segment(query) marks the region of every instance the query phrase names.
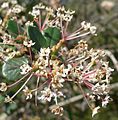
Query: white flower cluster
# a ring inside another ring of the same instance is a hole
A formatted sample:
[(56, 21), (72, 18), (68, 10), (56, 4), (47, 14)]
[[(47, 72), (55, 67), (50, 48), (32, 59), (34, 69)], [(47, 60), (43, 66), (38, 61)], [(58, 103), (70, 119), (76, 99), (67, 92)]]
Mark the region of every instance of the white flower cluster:
[[(71, 79), (82, 85), (85, 85), (90, 91), (89, 95), (88, 93), (88, 98), (89, 98), (93, 101), (97, 100), (101, 101), (101, 106), (103, 107), (107, 105), (111, 99), (109, 95), (108, 96), (110, 89), (110, 84), (109, 86), (110, 80), (110, 78), (111, 72), (114, 70), (109, 67), (108, 62), (102, 60), (103, 57), (105, 57), (105, 53), (101, 50), (93, 50), (95, 49), (88, 50), (88, 47), (85, 41), (81, 40), (75, 48), (71, 50), (64, 54), (62, 55), (66, 56), (65, 58), (72, 67), (69, 72), (68, 78), (69, 80)], [(92, 116), (96, 113), (98, 109), (95, 109), (95, 110)]]
[(100, 98), (99, 95), (104, 95), (108, 94), (109, 90), (109, 86), (107, 84), (106, 86), (104, 82), (101, 86), (100, 83), (98, 83), (96, 84), (92, 87), (92, 90), (94, 95), (98, 95), (98, 100)]
[(70, 22), (72, 20), (73, 16), (73, 14), (76, 12), (71, 10), (67, 10), (63, 7), (61, 7), (57, 9), (57, 13), (56, 14), (57, 18), (60, 18), (65, 21)]
[(41, 97), (38, 97), (38, 100), (46, 101), (50, 102), (52, 99), (53, 97), (54, 99), (54, 100), (56, 103), (57, 105), (57, 98), (63, 96), (64, 96), (62, 92), (58, 91), (53, 92), (55, 91), (53, 91), (49, 88), (45, 87), (43, 91), (41, 91), (41, 95), (42, 93)]
[(45, 9), (45, 6), (44, 5), (40, 3), (40, 4), (34, 6), (32, 11), (28, 13), (35, 17), (39, 16), (40, 15), (40, 11), (41, 9)]
[(88, 23), (84, 21), (82, 23), (81, 21), (81, 26), (86, 32), (86, 30), (90, 30), (91, 35), (92, 34), (95, 34), (96, 33), (96, 29), (98, 29), (94, 26), (91, 26), (91, 23)]
[[(39, 57), (37, 63), (39, 67), (40, 70), (42, 70), (42, 74), (43, 74), (47, 73), (48, 71), (48, 69), (46, 69), (49, 64), (50, 53), (51, 51), (49, 47), (47, 48), (41, 48), (39, 53)], [(45, 73), (43, 73), (43, 72), (44, 72)]]
[[(56, 10), (52, 9), (51, 7), (47, 7), (42, 4), (37, 4), (39, 5), (34, 6), (31, 12), (28, 13), (35, 17), (36, 18), (37, 17), (39, 19), (43, 18), (41, 17), (42, 13), (42, 10), (45, 10), (46, 17), (44, 21), (43, 28), (44, 30), (45, 25), (47, 26), (56, 27), (54, 26), (61, 28), (61, 27), (63, 23), (62, 24), (63, 20), (65, 22), (70, 22), (72, 20), (73, 16), (73, 14), (76, 12), (71, 10), (67, 10), (63, 7), (65, 6), (59, 8)], [(41, 21), (40, 19), (39, 23)]]
[[(50, 59), (50, 55), (51, 51), (49, 48), (42, 48), (40, 51), (39, 55), (38, 64), (39, 68), (36, 74), (44, 75), (45, 78), (49, 80), (49, 87), (46, 88), (41, 92), (43, 96), (39, 97), (39, 100), (49, 101), (50, 102), (53, 97), (55, 101), (55, 95), (57, 99), (57, 97), (59, 97), (57, 93), (61, 91), (59, 90), (63, 87), (63, 83), (66, 81), (72, 81), (76, 82), (81, 85), (85, 85), (90, 91), (89, 98), (93, 98), (91, 99), (93, 100), (97, 99), (101, 101), (102, 99), (102, 105), (103, 107), (108, 104), (109, 100), (110, 102), (110, 98), (108, 95), (110, 89), (109, 88), (109, 79), (110, 75), (113, 70), (109, 67), (107, 62), (103, 61), (101, 58), (105, 56), (104, 52), (101, 50), (93, 50), (95, 49), (88, 50), (88, 46), (85, 41), (81, 40), (75, 48), (70, 50), (70, 51), (67, 50), (63, 56), (68, 63), (66, 66), (59, 60), (55, 59), (57, 60)], [(96, 108), (93, 114), (94, 115), (97, 111), (97, 109)], [(64, 95), (61, 92), (62, 96)]]

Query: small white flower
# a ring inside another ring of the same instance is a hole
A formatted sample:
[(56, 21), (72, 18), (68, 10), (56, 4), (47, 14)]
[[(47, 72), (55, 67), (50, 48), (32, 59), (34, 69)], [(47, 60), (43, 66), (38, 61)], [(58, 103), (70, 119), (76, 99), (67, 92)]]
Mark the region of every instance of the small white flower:
[(41, 9), (45, 9), (45, 5), (44, 5), (41, 3), (39, 3), (39, 8)]
[(45, 6), (41, 4), (37, 4), (39, 5), (35, 5), (33, 8), (32, 12), (30, 12), (28, 13), (35, 17), (40, 15), (40, 11), (41, 9), (45, 9)]
[(109, 85), (106, 85), (104, 82), (101, 86), (99, 83), (96, 83), (92, 88), (93, 94), (100, 95), (104, 95), (108, 94), (108, 93), (110, 89), (109, 90)]
[(91, 23), (88, 23), (84, 21), (82, 23), (81, 21), (81, 26), (84, 30), (88, 30), (91, 26)]
[(13, 43), (13, 42), (11, 37), (12, 36), (5, 33), (3, 37), (2, 37), (4, 45), (5, 44)]
[(62, 77), (67, 77), (68, 74), (72, 67), (69, 63), (68, 65), (68, 68), (63, 69)]
[(7, 90), (7, 86), (6, 83), (2, 83), (4, 82), (0, 83), (0, 91), (1, 91), (3, 92)]
[(4, 8), (2, 9), (7, 8), (9, 7), (9, 3), (8, 2), (4, 2), (1, 6), (1, 8)]
[(94, 115), (98, 113), (99, 108), (100, 109), (99, 105), (98, 107), (95, 107), (92, 112), (92, 117), (94, 117)]
[(54, 10), (50, 7), (46, 7), (46, 10), (49, 15), (54, 16), (56, 16), (54, 14)]
[(66, 14), (70, 14), (71, 15), (75, 13), (75, 11), (73, 10), (69, 10), (65, 11)]
[(7, 95), (5, 98), (5, 101), (3, 102), (8, 103), (13, 103), (13, 101), (10, 96)]
[(63, 114), (63, 107), (58, 106), (57, 104), (56, 106), (52, 108), (51, 112), (55, 114), (55, 115), (59, 115), (62, 116)]
[(110, 100), (110, 96), (106, 96), (102, 102), (102, 107), (104, 107), (108, 104)]
[(90, 28), (90, 32), (91, 34), (95, 34), (97, 29), (95, 26), (91, 26)]
[(94, 101), (95, 99), (95, 95), (89, 95), (89, 98)]
[(63, 20), (67, 22), (70, 22), (72, 20), (73, 16), (73, 15), (75, 12), (76, 11), (65, 10), (65, 8), (63, 7), (61, 7), (57, 9), (57, 14), (56, 12), (57, 17), (62, 19)]
[(13, 7), (12, 12), (17, 14), (21, 12), (21, 10), (22, 12), (24, 8), (21, 6), (17, 4)]
[[(63, 84), (61, 84), (65, 82), (65, 81), (62, 77), (61, 73), (54, 71), (53, 72), (54, 77), (52, 78), (51, 85), (55, 90), (55, 88), (59, 88), (63, 87)], [(55, 72), (56, 72), (56, 73), (55, 74)]]
[(64, 20), (68, 22), (70, 22), (72, 20), (73, 16), (74, 15), (67, 15), (67, 13), (64, 17)]
[(109, 102), (105, 100), (105, 102), (103, 99), (102, 103), (102, 107), (105, 107)]
[(32, 97), (31, 89), (30, 91), (29, 89), (26, 85), (25, 88), (23, 91), (26, 97), (26, 100), (33, 98)]
[(20, 72), (22, 75), (27, 74), (30, 70), (31, 72), (32, 66), (31, 68), (28, 64), (24, 64), (21, 66), (20, 67), (21, 72)]
[(32, 42), (32, 40), (28, 41), (24, 41), (23, 44), (24, 46), (29, 47), (33, 46), (35, 43), (36, 42)]
[(115, 2), (107, 0), (105, 0), (101, 3), (101, 7), (105, 9), (106, 10), (110, 10), (115, 6)]
[(42, 57), (49, 57), (49, 55), (51, 51), (49, 47), (47, 48), (41, 48), (40, 51), (39, 56)]
[(67, 65), (69, 70), (73, 67), (71, 66), (73, 65), (69, 64)]
[(62, 77), (67, 77), (68, 73), (68, 69), (63, 69), (63, 72)]
[(12, 0), (10, 1), (13, 5), (17, 4), (17, 0)]
[(44, 88), (44, 90), (42, 92), (41, 90), (42, 96), (37, 98), (39, 99), (37, 100), (42, 100), (50, 102), (52, 97), (54, 96), (54, 94), (51, 90), (50, 88)]
[(24, 24), (27, 26), (33, 26), (33, 22), (28, 21)]
[(8, 58), (10, 59), (16, 56), (14, 55), (17, 55), (18, 51), (14, 51), (8, 54)]

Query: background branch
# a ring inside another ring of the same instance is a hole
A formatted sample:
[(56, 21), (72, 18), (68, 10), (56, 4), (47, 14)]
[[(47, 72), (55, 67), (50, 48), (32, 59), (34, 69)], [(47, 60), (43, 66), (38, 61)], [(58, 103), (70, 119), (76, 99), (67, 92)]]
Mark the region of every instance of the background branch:
[[(83, 99), (83, 95), (79, 95), (75, 96), (64, 101), (58, 103), (59, 106), (63, 106), (73, 103), (82, 99)], [(117, 83), (111, 84), (110, 88), (113, 89), (117, 89), (118, 87), (118, 81)], [(49, 109), (51, 109), (57, 105), (53, 105), (49, 107), (51, 108)]]
[(118, 73), (118, 62), (114, 55), (113, 56), (112, 52), (108, 50), (104, 50), (106, 54), (112, 61)]

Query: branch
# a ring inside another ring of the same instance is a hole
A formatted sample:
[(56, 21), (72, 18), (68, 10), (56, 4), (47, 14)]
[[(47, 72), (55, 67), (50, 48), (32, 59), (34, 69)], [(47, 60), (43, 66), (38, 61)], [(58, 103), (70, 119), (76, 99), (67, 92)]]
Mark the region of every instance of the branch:
[[(58, 103), (59, 106), (64, 106), (77, 101), (82, 99), (83, 97), (83, 95), (77, 95), (79, 96), (75, 96), (71, 98), (64, 101)], [(51, 109), (57, 105), (53, 105), (49, 107), (51, 108), (49, 109)]]
[[(79, 96), (75, 96), (64, 101), (58, 103), (59, 106), (63, 106), (73, 103), (82, 99), (83, 99), (83, 95), (77, 95)], [(118, 81), (117, 83), (111, 84), (110, 88), (113, 89), (118, 88)], [(49, 109), (51, 109), (55, 107), (57, 105), (52, 105), (52, 107), (51, 105)]]
[(118, 82), (111, 84), (110, 88), (113, 89), (117, 89), (118, 87)]
[(108, 50), (104, 50), (106, 54), (112, 61), (118, 73), (118, 62), (114, 55), (113, 56), (112, 52)]

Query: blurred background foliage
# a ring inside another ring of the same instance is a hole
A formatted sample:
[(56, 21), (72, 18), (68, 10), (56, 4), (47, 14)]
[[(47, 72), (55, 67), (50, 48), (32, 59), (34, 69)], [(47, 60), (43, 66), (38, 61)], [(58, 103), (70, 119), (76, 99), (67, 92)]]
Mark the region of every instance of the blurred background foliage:
[[(28, 12), (32, 9), (32, 5), (33, 6), (40, 2), (44, 2), (43, 3), (51, 6), (55, 9), (59, 6), (64, 5), (65, 7), (76, 11), (76, 12), (72, 21), (69, 28), (69, 32), (73, 31), (79, 27), (80, 23), (81, 22), (85, 20), (86, 21), (90, 22), (96, 26), (97, 26), (98, 30), (97, 31), (97, 36), (92, 37), (90, 36), (86, 38), (85, 38), (90, 46), (90, 47), (108, 50), (112, 53), (108, 56), (113, 55), (117, 60), (118, 58), (118, 0), (18, 0), (18, 4), (19, 4), (25, 8), (25, 9), (26, 10), (19, 14), (19, 19), (23, 19), (25, 15), (25, 19), (29, 19)], [(82, 99), (78, 101), (65, 105), (64, 108), (65, 109), (64, 114), (62, 117), (57, 117), (51, 114), (49, 110), (49, 105), (45, 103), (38, 103), (38, 106), (35, 106), (34, 101), (35, 100), (31, 100), (26, 102), (24, 97), (21, 95), (17, 96), (17, 98), (14, 103), (10, 104), (7, 104), (3, 103), (3, 97), (0, 93), (0, 120), (53, 120), (91, 120), (91, 111), (88, 107), (85, 101), (85, 100)], [(112, 60), (109, 57), (107, 58), (110, 62), (110, 66), (115, 69), (112, 76), (111, 81), (111, 83), (116, 85), (116, 87), (113, 87), (110, 94), (113, 99), (113, 101), (109, 104), (107, 108), (101, 110), (101, 112), (94, 117), (93, 120), (118, 120), (118, 83), (117, 85), (118, 79), (118, 68), (118, 64), (116, 60), (115, 66)], [(70, 98), (74, 96), (79, 95), (79, 91), (76, 85), (68, 84), (64, 89), (65, 93), (68, 97), (66, 99)], [(6, 11), (4, 10), (0, 10), (0, 18), (4, 18)], [(9, 0), (0, 0), (0, 6), (1, 6), (3, 2), (7, 1)], [(1, 73), (0, 74), (0, 81), (4, 80), (3, 79)], [(69, 45), (72, 46), (74, 45), (74, 42), (70, 42)]]

